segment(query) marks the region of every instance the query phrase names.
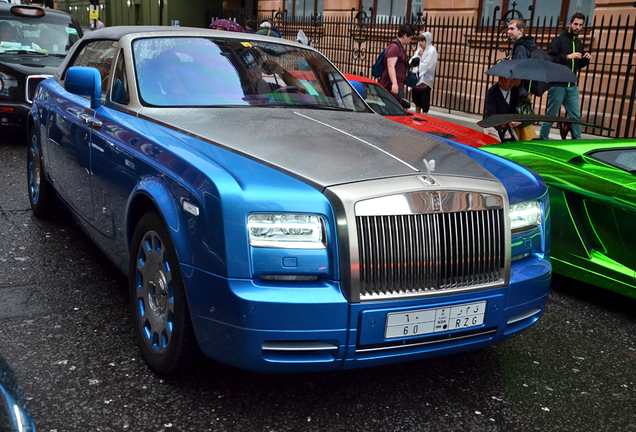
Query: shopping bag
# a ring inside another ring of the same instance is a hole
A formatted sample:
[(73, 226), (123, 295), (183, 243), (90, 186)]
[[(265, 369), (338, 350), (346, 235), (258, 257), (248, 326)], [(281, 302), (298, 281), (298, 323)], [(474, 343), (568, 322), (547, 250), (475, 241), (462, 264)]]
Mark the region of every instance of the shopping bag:
[(518, 126), (514, 128), (514, 129), (519, 141), (527, 141), (535, 139), (538, 139), (538, 136), (532, 125), (525, 126)]

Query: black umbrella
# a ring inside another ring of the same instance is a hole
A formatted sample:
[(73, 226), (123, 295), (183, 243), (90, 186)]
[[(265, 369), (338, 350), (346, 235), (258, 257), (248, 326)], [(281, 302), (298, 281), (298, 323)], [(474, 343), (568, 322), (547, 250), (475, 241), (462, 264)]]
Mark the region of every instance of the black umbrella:
[(569, 68), (563, 65), (533, 58), (526, 59), (504, 60), (499, 62), (486, 71), (486, 74), (496, 76), (514, 79), (528, 80), (551, 83), (558, 82), (577, 82), (577, 77)]

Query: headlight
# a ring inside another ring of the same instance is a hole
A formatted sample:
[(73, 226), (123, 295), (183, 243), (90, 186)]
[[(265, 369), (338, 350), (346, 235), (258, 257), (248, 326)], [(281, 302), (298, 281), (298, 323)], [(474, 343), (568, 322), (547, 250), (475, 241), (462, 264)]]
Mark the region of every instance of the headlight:
[(256, 247), (288, 248), (297, 249), (324, 249), (326, 246), (326, 239), (324, 233), (324, 221), (321, 216), (311, 215), (289, 214), (253, 214), (248, 216), (248, 229), (250, 245)]
[(509, 213), (511, 224), (511, 229), (512, 233), (516, 233), (536, 227), (541, 225), (542, 216), (541, 205), (539, 201), (529, 201), (510, 205)]

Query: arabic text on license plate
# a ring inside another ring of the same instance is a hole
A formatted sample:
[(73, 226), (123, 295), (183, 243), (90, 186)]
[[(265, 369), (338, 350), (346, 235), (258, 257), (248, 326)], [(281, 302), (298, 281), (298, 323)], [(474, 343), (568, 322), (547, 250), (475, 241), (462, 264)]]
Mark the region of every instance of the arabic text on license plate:
[(479, 302), (439, 308), (415, 310), (406, 312), (394, 313), (389, 313), (386, 320), (385, 337), (386, 339), (427, 334), (474, 327), (483, 324), (487, 301)]

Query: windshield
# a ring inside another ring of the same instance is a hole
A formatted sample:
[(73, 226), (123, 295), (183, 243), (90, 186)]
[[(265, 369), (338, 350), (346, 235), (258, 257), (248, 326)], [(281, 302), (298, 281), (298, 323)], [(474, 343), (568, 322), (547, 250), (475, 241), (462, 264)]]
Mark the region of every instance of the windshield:
[(366, 82), (362, 82), (366, 90), (366, 102), (375, 112), (383, 116), (404, 116), (408, 115), (398, 102), (385, 88), (378, 84), (374, 84)]
[(636, 149), (630, 148), (625, 149), (618, 149), (598, 151), (590, 153), (587, 155), (592, 158), (608, 164), (632, 174), (636, 174)]
[(11, 16), (11, 17), (0, 17), (0, 53), (21, 51), (31, 53), (51, 54), (65, 56), (70, 48), (79, 38), (79, 33), (77, 28), (71, 26), (70, 22), (61, 20), (46, 16), (40, 17)]
[(283, 45), (276, 42), (261, 42), (227, 38), (170, 37), (164, 38), (138, 39), (132, 45), (141, 103), (152, 106), (301, 106), (310, 106), (319, 108), (358, 111), (367, 111), (365, 104), (342, 75), (320, 54), (307, 48)]

